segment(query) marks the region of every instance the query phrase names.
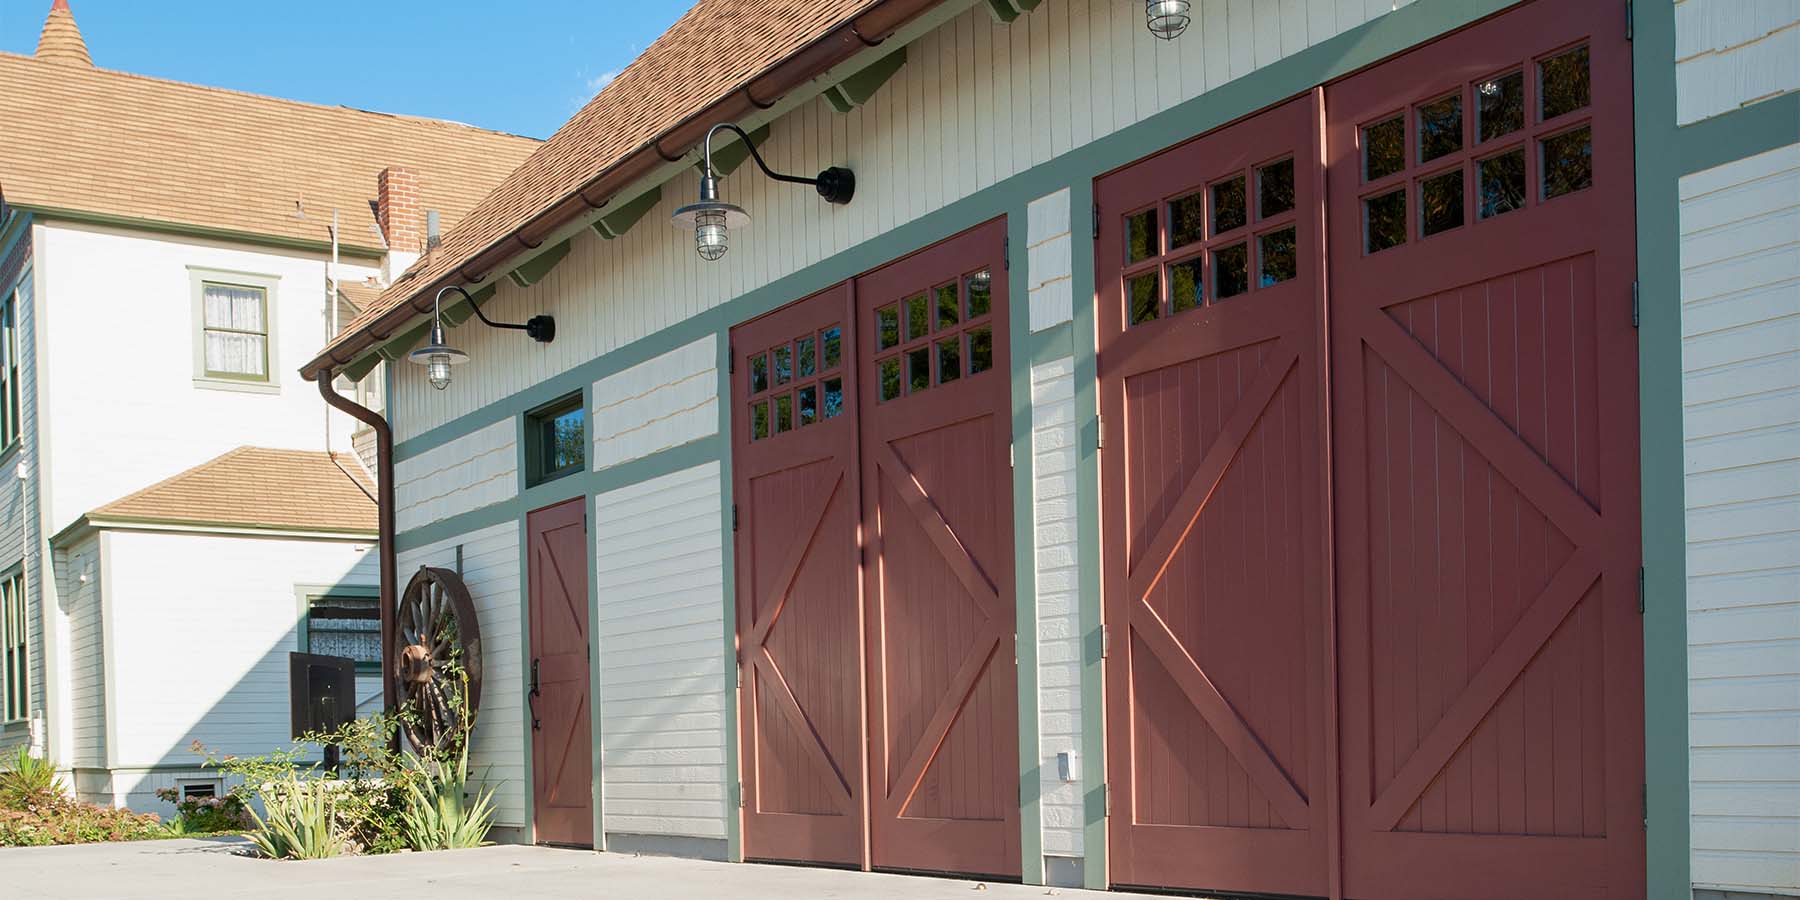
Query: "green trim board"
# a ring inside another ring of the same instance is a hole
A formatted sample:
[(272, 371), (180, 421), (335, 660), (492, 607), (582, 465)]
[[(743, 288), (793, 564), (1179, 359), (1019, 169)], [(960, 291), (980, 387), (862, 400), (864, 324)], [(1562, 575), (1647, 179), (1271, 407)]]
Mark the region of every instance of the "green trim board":
[(1073, 351), (1073, 321), (1065, 321), (1029, 335), (1027, 344), (1029, 351), (1030, 364), (1034, 366), (1069, 357)]
[(594, 232), (604, 239), (611, 240), (621, 237), (625, 234), (660, 202), (662, 190), (659, 184), (627, 202), (619, 205), (610, 212), (597, 218), (591, 225)]
[[(1082, 717), (1084, 886), (1095, 891), (1108, 889), (1105, 711), (1103, 660), (1105, 641), (1101, 587), (1100, 482), (1095, 285), (1094, 253), (1072, 252), (1071, 270), (1073, 317), (1068, 334), (1073, 353), (1074, 414), (1078, 427), (1076, 481), (1079, 612), (1082, 627), (1081, 698)], [(1069, 180), (1070, 222), (1090, 222), (1094, 206), (1092, 175)]]
[[(726, 787), (727, 861), (743, 862), (741, 812), (743, 799), (738, 712), (739, 671), (738, 666), (735, 561), (735, 526), (732, 457), (730, 450), (732, 403), (730, 377), (718, 378), (718, 427), (712, 443), (719, 470), (720, 485), (721, 573), (723, 616), (723, 650), (725, 654), (724, 709)], [(717, 372), (730, 372), (732, 349), (728, 327), (719, 329), (716, 335)]]
[[(1800, 90), (1757, 102), (1741, 108), (1679, 127), (1675, 134), (1680, 162), (1680, 174), (1687, 175), (1791, 145), (1800, 141)], [(1639, 90), (1640, 103), (1651, 100)]]
[[(1639, 330), (1639, 387), (1644, 679), (1646, 883), (1650, 900), (1689, 900), (1691, 894), (1685, 502), (1680, 307), (1679, 177), (1684, 172), (1684, 130), (1676, 127), (1675, 14), (1672, 3), (1640, 3), (1634, 8), (1633, 61), (1637, 263), (1641, 314)], [(1704, 137), (1714, 128), (1686, 133)]]
[[(34, 213), (43, 220), (84, 224), (290, 250), (298, 250), (329, 255), (334, 247), (328, 239), (318, 241), (259, 234), (228, 229), (85, 211), (66, 208), (31, 205), (17, 205), (12, 208)], [(384, 248), (340, 242), (336, 245), (340, 255), (372, 260), (380, 260), (387, 253)]]
[(907, 60), (907, 48), (902, 46), (891, 54), (826, 89), (824, 96), (837, 113), (847, 113), (865, 103), (904, 66)]
[(539, 282), (570, 253), (572, 237), (548, 247), (526, 262), (508, 272), (508, 277), (517, 287), (527, 288)]
[(1027, 14), (1036, 9), (1040, 4), (1042, 0), (986, 0), (987, 7), (995, 22), (1002, 24), (1011, 23), (1022, 15)]
[[(1039, 714), (1039, 670), (1036, 573), (1036, 540), (1033, 472), (1034, 448), (1031, 370), (1035, 355), (1027, 350), (1036, 348), (1029, 329), (1029, 253), (1020, 253), (1017, 266), (1008, 261), (1008, 295), (1011, 396), (1012, 507), (1015, 581), (1015, 654), (1017, 698), (1022, 881), (1029, 885), (1045, 884), (1042, 844), (1041, 724)], [(1008, 246), (1027, 246), (1028, 200), (1006, 208)]]

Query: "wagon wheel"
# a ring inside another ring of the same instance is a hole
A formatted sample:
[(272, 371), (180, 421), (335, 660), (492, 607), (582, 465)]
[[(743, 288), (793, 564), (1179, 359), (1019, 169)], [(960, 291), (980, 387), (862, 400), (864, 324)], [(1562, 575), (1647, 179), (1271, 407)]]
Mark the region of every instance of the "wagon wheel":
[(453, 749), (456, 737), (467, 732), (478, 712), (483, 669), (479, 626), (472, 601), (459, 575), (444, 568), (421, 567), (406, 587), (398, 606), (394, 639), (394, 678), (398, 680), (403, 730), (416, 751)]

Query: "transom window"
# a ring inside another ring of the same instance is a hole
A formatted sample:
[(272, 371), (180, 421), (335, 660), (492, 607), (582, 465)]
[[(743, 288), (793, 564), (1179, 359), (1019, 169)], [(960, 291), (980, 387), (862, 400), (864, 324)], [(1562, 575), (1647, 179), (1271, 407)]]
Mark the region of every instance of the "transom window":
[(359, 669), (379, 671), (381, 660), (379, 599), (373, 595), (334, 595), (309, 597), (307, 611), (305, 652), (353, 659)]
[(877, 399), (883, 403), (989, 371), (994, 363), (991, 269), (983, 268), (875, 310), (876, 319), (874, 367), (877, 379)]
[(23, 572), (16, 572), (0, 580), (0, 723), (24, 720), (29, 712), (29, 677), (28, 622)]
[(1473, 221), (1490, 219), (1590, 187), (1593, 181), (1589, 49), (1582, 45), (1527, 60), (1363, 125), (1359, 131), (1364, 189), (1362, 200), (1364, 253), (1373, 253), (1463, 227)]
[(209, 377), (267, 381), (269, 373), (268, 293), (264, 287), (208, 281), (203, 283), (202, 293), (204, 373)]
[(810, 426), (841, 415), (844, 410), (844, 338), (842, 325), (832, 325), (750, 354), (744, 375), (748, 383), (750, 440), (757, 441)]
[(1126, 323), (1134, 326), (1225, 301), (1288, 281), (1298, 275), (1294, 159), (1279, 159), (1233, 172), (1196, 190), (1125, 215), (1123, 291)]
[(585, 429), (585, 411), (581, 392), (575, 392), (526, 414), (525, 430), (528, 485), (536, 485), (583, 470), (585, 463), (586, 434)]

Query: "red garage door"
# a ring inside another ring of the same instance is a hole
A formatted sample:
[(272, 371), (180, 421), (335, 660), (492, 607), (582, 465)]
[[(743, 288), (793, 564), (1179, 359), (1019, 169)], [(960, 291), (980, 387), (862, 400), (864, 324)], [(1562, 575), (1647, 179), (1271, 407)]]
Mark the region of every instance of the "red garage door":
[(1640, 548), (1636, 341), (1631, 310), (1634, 273), (1630, 53), (1615, 4), (1537, 2), (1359, 74), (1327, 90), (1333, 385), (1342, 678), (1346, 894), (1372, 898), (1642, 897), (1643, 889), (1641, 624), (1635, 607)]
[(1011, 478), (1008, 463), (1011, 424), (1002, 220), (965, 233), (840, 286), (733, 329), (733, 452), (744, 775), (744, 850), (746, 857), (1016, 877), (1020, 872)]

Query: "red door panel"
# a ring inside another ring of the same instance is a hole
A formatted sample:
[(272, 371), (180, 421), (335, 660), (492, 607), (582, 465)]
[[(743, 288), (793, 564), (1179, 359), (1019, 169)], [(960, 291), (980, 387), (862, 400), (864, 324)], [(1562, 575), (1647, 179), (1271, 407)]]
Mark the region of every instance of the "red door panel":
[(864, 573), (869, 614), (867, 634), (871, 853), (874, 867), (1016, 876), (1020, 873), (1011, 477), (1008, 460), (1011, 429), (1003, 220), (996, 220), (857, 279), (863, 531), (869, 547)]
[(741, 721), (743, 737), (744, 851), (747, 858), (864, 865), (865, 855), (861, 584), (857, 564), (860, 472), (856, 464), (856, 399), (847, 379), (854, 370), (849, 288), (843, 284), (733, 329), (733, 480), (740, 513), (736, 538)]
[(1326, 514), (1321, 394), (1323, 250), (1320, 93), (1315, 92), (1100, 179), (1095, 190), (1102, 216), (1097, 255), (1100, 401), (1103, 424), (1102, 562), (1105, 615), (1111, 647), (1106, 663), (1111, 879), (1121, 885), (1293, 894), (1326, 893)]
[(1637, 897), (1643, 894), (1641, 628), (1634, 604), (1639, 555), (1636, 344), (1629, 308), (1634, 269), (1630, 53), (1614, 6), (1540, 2), (1517, 9), (1344, 80), (1327, 89), (1335, 471), (1342, 665), (1345, 893), (1360, 898)]
[(528, 514), (530, 639), (532, 652), (531, 697), (535, 840), (540, 843), (579, 846), (594, 845), (592, 804), (593, 774), (589, 662), (588, 571), (584, 499), (576, 499)]

